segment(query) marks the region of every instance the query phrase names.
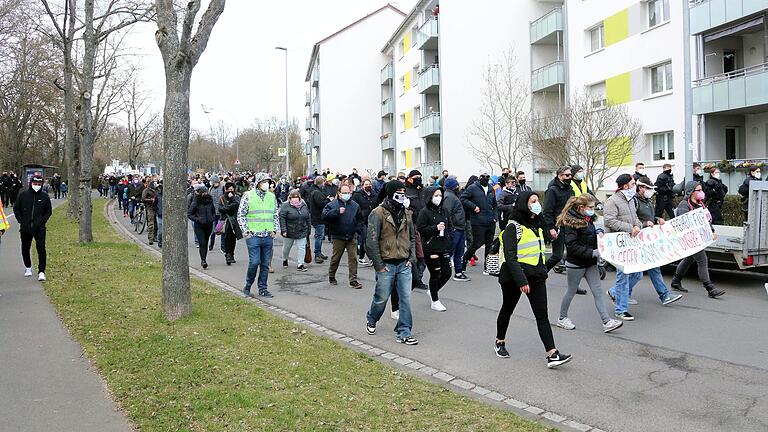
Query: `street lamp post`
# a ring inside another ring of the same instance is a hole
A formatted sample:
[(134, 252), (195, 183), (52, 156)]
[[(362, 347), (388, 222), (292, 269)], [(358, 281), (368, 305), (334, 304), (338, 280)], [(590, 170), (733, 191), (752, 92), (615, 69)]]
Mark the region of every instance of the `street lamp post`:
[(285, 55), (285, 175), (290, 179), (290, 165), (289, 148), (288, 125), (289, 120), (288, 105), (288, 51), (287, 47), (275, 47), (275, 49), (284, 51)]

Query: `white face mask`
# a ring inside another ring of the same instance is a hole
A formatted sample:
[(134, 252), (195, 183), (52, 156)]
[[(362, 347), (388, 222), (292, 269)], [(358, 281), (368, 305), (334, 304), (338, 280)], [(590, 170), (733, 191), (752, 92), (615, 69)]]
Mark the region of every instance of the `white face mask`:
[(646, 189), (644, 192), (644, 196), (647, 200), (648, 199), (652, 198), (655, 193), (655, 190), (651, 189)]
[(269, 184), (268, 182), (264, 182), (259, 185), (260, 189), (265, 192), (269, 190)]
[(574, 179), (578, 181), (582, 181), (584, 177), (584, 173), (582, 172), (578, 172), (574, 175)]
[(531, 212), (535, 215), (539, 215), (541, 213), (542, 209), (540, 202), (539, 203), (538, 201), (531, 204), (530, 203), (530, 208)]
[(36, 192), (39, 192), (41, 190), (41, 186), (39, 185), (32, 185), (32, 189)]
[(719, 172), (717, 173), (712, 174), (712, 177), (718, 179), (720, 178), (720, 174)]
[(641, 168), (637, 170), (638, 174), (645, 175), (645, 168)]
[(754, 177), (758, 179), (762, 178), (761, 177), (761, 172), (759, 171), (755, 171), (754, 173)]
[(439, 206), (442, 200), (442, 197), (440, 196), (436, 196), (432, 198), (432, 202), (435, 206)]
[(696, 170), (696, 175), (702, 176), (703, 175), (703, 171), (701, 169), (697, 169), (699, 170)]
[(621, 191), (625, 196), (628, 199), (626, 200), (631, 200), (636, 194), (636, 190), (635, 188), (631, 188), (629, 189), (625, 189)]
[(411, 203), (409, 198), (405, 197), (403, 203), (404, 208), (410, 208), (410, 203)]

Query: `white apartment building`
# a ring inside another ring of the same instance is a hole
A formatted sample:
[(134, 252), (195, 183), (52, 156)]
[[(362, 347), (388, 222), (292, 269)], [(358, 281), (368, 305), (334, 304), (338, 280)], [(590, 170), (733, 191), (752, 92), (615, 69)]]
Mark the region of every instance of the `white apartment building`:
[(694, 151), (700, 161), (705, 164), (722, 164), (725, 160), (736, 169), (732, 172), (724, 169), (722, 179), (733, 194), (745, 177), (745, 169), (738, 169), (746, 162), (768, 163), (768, 81), (768, 0), (697, 0), (690, 5), (691, 33), (694, 39), (693, 56), (693, 113), (697, 116), (694, 129), (697, 133), (696, 145)]
[(379, 140), (381, 123), (379, 114), (380, 90), (379, 76), (381, 55), (379, 50), (391, 32), (402, 21), (405, 13), (388, 4), (314, 44), (305, 79), (309, 88), (306, 94), (306, 104), (308, 111), (305, 127), (309, 134), (309, 141), (306, 150), (309, 160), (309, 168), (323, 169), (327, 167), (337, 171), (349, 173), (354, 168), (375, 173), (379, 170), (381, 165)]

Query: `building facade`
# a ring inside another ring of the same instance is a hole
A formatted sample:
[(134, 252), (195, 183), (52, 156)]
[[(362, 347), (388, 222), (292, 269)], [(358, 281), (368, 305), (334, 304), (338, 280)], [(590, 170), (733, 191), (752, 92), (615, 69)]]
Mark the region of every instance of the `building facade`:
[(348, 173), (355, 167), (360, 171), (378, 172), (381, 165), (380, 153), (379, 76), (381, 55), (378, 50), (385, 42), (389, 33), (402, 21), (405, 13), (388, 4), (315, 44), (310, 59), (305, 80), (308, 85), (305, 102), (308, 113), (305, 125), (309, 138), (306, 149), (310, 171), (314, 168), (320, 170), (326, 167)]

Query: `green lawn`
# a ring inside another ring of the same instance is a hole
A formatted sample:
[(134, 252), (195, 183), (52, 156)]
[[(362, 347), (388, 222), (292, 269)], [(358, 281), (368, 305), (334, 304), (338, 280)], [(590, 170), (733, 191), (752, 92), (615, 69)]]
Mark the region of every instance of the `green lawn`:
[(84, 246), (77, 245), (77, 223), (66, 219), (64, 205), (56, 210), (48, 225), (49, 278), (44, 287), (67, 327), (93, 360), (130, 419), (142, 430), (163, 431), (252, 431), (296, 430), (329, 431), (351, 430), (540, 431), (548, 428), (463, 396), (373, 360), (334, 341), (316, 335), (200, 281), (193, 280), (193, 315), (171, 324), (163, 320), (161, 309), (161, 264), (134, 245), (123, 240), (108, 224), (99, 207), (94, 210), (95, 244)]

